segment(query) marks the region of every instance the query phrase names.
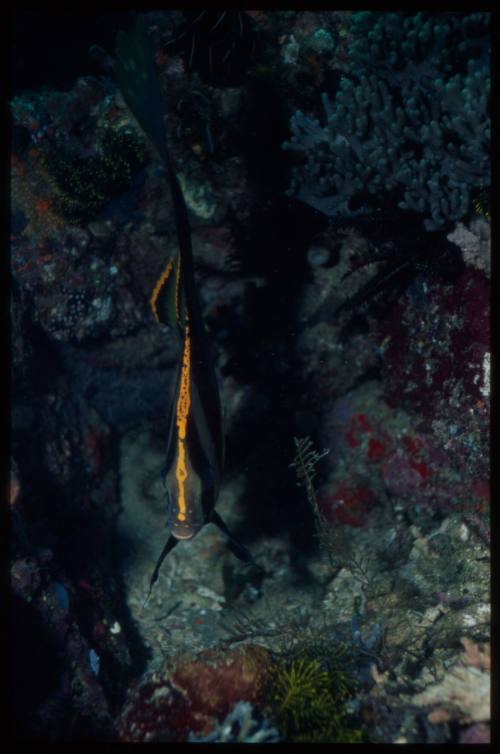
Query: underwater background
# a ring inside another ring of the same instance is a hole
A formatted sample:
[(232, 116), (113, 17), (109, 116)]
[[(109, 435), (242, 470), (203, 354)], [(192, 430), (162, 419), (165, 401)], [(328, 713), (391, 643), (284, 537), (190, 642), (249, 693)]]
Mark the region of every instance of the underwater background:
[[(11, 13), (10, 298), (11, 362), (9, 686), (11, 735), (18, 740), (101, 741), (482, 743), (490, 741), (490, 53), (491, 14), (484, 12), (219, 11), (81, 12), (23, 11)], [(168, 146), (188, 209), (198, 290), (215, 365), (224, 413), (225, 467), (217, 510), (256, 563), (241, 563), (213, 523), (169, 553), (148, 601), (150, 575), (167, 537), (163, 465), (179, 349), (172, 331), (153, 320), (150, 296), (178, 242), (170, 191), (157, 154), (120, 95), (112, 72), (116, 33), (132, 27), (139, 15), (148, 27), (162, 89)]]

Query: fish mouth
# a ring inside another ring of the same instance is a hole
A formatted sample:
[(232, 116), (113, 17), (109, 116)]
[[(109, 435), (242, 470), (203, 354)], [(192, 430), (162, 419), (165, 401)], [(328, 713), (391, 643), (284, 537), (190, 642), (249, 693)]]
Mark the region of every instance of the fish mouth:
[(171, 533), (176, 539), (181, 540), (188, 540), (194, 537), (201, 528), (201, 526), (192, 525), (175, 523), (171, 529)]
[(172, 530), (171, 534), (177, 539), (180, 540), (188, 540), (194, 537), (196, 531), (190, 530)]

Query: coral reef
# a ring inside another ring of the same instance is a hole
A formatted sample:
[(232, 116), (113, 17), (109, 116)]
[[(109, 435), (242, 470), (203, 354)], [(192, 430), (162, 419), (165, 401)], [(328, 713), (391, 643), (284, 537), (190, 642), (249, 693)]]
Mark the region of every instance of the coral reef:
[[(124, 290), (128, 277), (123, 254), (115, 243), (115, 228), (129, 221), (132, 227), (142, 195), (141, 169), (147, 160), (144, 146), (130, 129), (115, 122), (117, 111), (104, 85), (94, 80), (83, 80), (70, 93), (24, 94), (15, 98), (12, 104), (15, 133), (29, 133), (29, 141), (14, 140), (13, 155), (12, 196), (13, 211), (26, 219), (13, 238), (12, 263), (14, 277), (21, 289), (30, 293), (34, 303), (34, 319), (52, 340), (81, 342), (87, 338), (99, 338), (111, 331), (124, 333), (136, 327), (140, 316), (130, 294)], [(60, 292), (56, 299), (53, 294), (55, 286)]]
[[(66, 583), (54, 580), (49, 573), (55, 571), (56, 565), (51, 563), (52, 553), (45, 551), (36, 559), (17, 558), (11, 565), (11, 580), (13, 595), (11, 619), (13, 636), (9, 661), (10, 681), (14, 689), (12, 731), (16, 738), (42, 737), (52, 741), (68, 740), (79, 736), (82, 731), (102, 740), (111, 740), (114, 735), (112, 707), (102, 679), (99, 675), (98, 654), (95, 648), (103, 645), (102, 638), (88, 636), (80, 614), (80, 596)], [(123, 653), (124, 647), (117, 646), (113, 652)], [(26, 697), (20, 696), (28, 689)]]
[(256, 645), (247, 645), (233, 650), (207, 650), (194, 657), (186, 656), (172, 659), (167, 666), (143, 679), (130, 693), (119, 723), (120, 741), (149, 741), (186, 740), (190, 732), (205, 735), (229, 715), (237, 703), (243, 700), (252, 705), (261, 704), (270, 672), (270, 656), (266, 648)]
[(261, 715), (255, 720), (255, 712), (249, 702), (240, 701), (236, 703), (233, 709), (226, 717), (222, 723), (216, 725), (213, 731), (205, 736), (189, 733), (188, 742), (225, 743), (231, 742), (238, 743), (273, 743), (280, 740), (277, 729), (272, 727), (267, 719)]
[[(108, 215), (117, 209), (110, 206), (112, 202), (133, 188), (137, 192), (141, 186), (134, 177), (145, 163), (146, 153), (143, 145), (135, 134), (128, 130), (108, 128), (104, 133), (101, 140), (97, 141), (87, 153), (82, 155), (70, 150), (64, 141), (52, 140), (42, 153), (40, 163), (49, 176), (49, 183), (54, 195), (54, 203), (64, 216), (73, 222), (82, 222), (95, 217), (108, 207)], [(132, 198), (121, 212), (136, 207), (137, 201)]]
[(452, 232), (447, 237), (447, 239), (457, 245), (461, 250), (465, 264), (481, 270), (489, 277), (491, 273), (491, 230), (489, 222), (486, 217), (478, 217), (471, 221), (468, 227), (462, 223), (458, 223)]
[(490, 664), (490, 649), (489, 644), (484, 647), (475, 644), (469, 640), (461, 639), (465, 651), (459, 662), (451, 668), (440, 682), (429, 686), (426, 690), (413, 698), (413, 703), (420, 706), (433, 707), (428, 713), (428, 719), (432, 722), (440, 722), (455, 719), (461, 724), (481, 723), (489, 720), (491, 715), (490, 702), (491, 687)]
[[(433, 685), (462, 700), (460, 685), (469, 672), (461, 670), (447, 678), (447, 669), (460, 662), (457, 648), (465, 632), (470, 642), (484, 642), (489, 636), (490, 607), (487, 592), (489, 477), (488, 453), (489, 379), (489, 283), (485, 274), (489, 251), (487, 219), (473, 219), (474, 234), (458, 225), (451, 239), (462, 248), (465, 263), (452, 280), (438, 275), (419, 276), (391, 308), (361, 317), (339, 338), (343, 318), (335, 315), (343, 296), (355, 299), (371, 272), (360, 264), (357, 278), (345, 272), (366, 256), (367, 234), (356, 228), (332, 229), (328, 248), (334, 250), (334, 265), (313, 265), (303, 296), (299, 315), (303, 324), (296, 341), (296, 353), (307, 388), (307, 397), (297, 410), (305, 416), (303, 428), (313, 439), (305, 448), (306, 460), (320, 455), (314, 447), (331, 451), (318, 466), (312, 495), (306, 478), (305, 490), (316, 519), (319, 543), (336, 573), (324, 596), (323, 613), (351, 630), (350, 639), (367, 661), (352, 708), (363, 720), (363, 729), (372, 741), (415, 741), (404, 719), (419, 719), (426, 741), (488, 740), (488, 724), (474, 718), (472, 700), (462, 701), (470, 716), (449, 706), (429, 718), (413, 700)], [(397, 701), (405, 688), (405, 702)], [(314, 406), (317, 424), (310, 415)], [(477, 683), (484, 690), (486, 678)]]
[(338, 90), (331, 100), (326, 92), (321, 96), (326, 120), (326, 125), (298, 110), (290, 120), (291, 138), (283, 147), (305, 153), (306, 163), (294, 169), (289, 193), (333, 218), (346, 219), (380, 211), (387, 196), (392, 204), (424, 215), (426, 227), (431, 230), (462, 219), (472, 210), (472, 195), (478, 188), (489, 185), (489, 120), (488, 15), (451, 13), (438, 16), (428, 13), (417, 14), (362, 12), (352, 14), (349, 24), (351, 72), (342, 76)]
[[(156, 46), (170, 154), (188, 203), (197, 286), (225, 407), (226, 466), (217, 509), (261, 568), (248, 567), (229, 553), (225, 536), (212, 524), (169, 554), (150, 599), (145, 602), (151, 571), (168, 534), (161, 470), (178, 344), (170, 331), (154, 322), (147, 302), (168, 256), (178, 250), (174, 216), (162, 166), (141, 135), (110, 76), (110, 60), (105, 49), (92, 51), (106, 65), (99, 79), (82, 73), (66, 86), (56, 78), (37, 91), (17, 90), (12, 103), (11, 205), (11, 296), (12, 392), (9, 500), (13, 618), (9, 638), (14, 733), (17, 738), (57, 741), (328, 742), (484, 743), (489, 737), (489, 381), (490, 210), (488, 169), (489, 17), (486, 13), (364, 13), (344, 11), (157, 11), (143, 15)], [(306, 156), (291, 180), (298, 203), (285, 194), (291, 161)], [(41, 40), (47, 23), (62, 21), (52, 11), (39, 14)], [(134, 21), (128, 15), (109, 32), (110, 52), (117, 28)], [(287, 137), (296, 154), (280, 148)]]
[(155, 741), (182, 740), (210, 742), (311, 741), (362, 741), (361, 731), (353, 727), (346, 702), (354, 693), (355, 681), (346, 646), (330, 643), (303, 643), (277, 659), (264, 647), (254, 644), (247, 644), (234, 650), (220, 649), (202, 652), (193, 658), (183, 657), (172, 658), (163, 669), (151, 674), (131, 690), (119, 722), (120, 741)]
[[(353, 676), (338, 663), (325, 669), (319, 659), (310, 656), (299, 649), (295, 651), (295, 658), (279, 662), (274, 670), (269, 695), (274, 716), (283, 739), (288, 741), (327, 742), (360, 742), (362, 738), (361, 732), (346, 725), (347, 709), (345, 704), (346, 700), (353, 692)], [(329, 649), (328, 658), (335, 656), (335, 649), (333, 645)]]

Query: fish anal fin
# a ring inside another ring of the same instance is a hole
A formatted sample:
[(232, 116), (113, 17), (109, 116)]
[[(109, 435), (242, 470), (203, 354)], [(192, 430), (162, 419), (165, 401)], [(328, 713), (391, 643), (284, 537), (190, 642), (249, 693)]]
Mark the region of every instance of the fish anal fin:
[(248, 549), (233, 537), (224, 521), (214, 509), (210, 519), (228, 538), (228, 547), (235, 556), (243, 562), (257, 565)]

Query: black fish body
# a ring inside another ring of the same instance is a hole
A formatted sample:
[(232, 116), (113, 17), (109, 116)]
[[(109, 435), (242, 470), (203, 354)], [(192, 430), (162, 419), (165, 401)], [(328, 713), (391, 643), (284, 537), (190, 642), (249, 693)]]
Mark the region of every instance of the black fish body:
[(171, 533), (157, 563), (151, 579), (151, 588), (157, 579), (163, 559), (179, 540), (191, 539), (208, 522), (216, 523), (228, 536), (230, 549), (245, 562), (252, 561), (250, 553), (233, 539), (225, 524), (214, 509), (220, 487), (224, 457), (224, 442), (220, 397), (208, 339), (203, 322), (195, 280), (189, 220), (183, 194), (170, 158), (163, 119), (161, 90), (146, 27), (140, 20), (130, 32), (121, 32), (117, 35), (115, 74), (124, 98), (135, 117), (158, 151), (163, 161), (171, 191), (179, 245), (178, 255), (170, 258), (151, 295), (150, 304), (154, 319), (170, 326), (179, 338), (180, 354), (174, 398), (170, 413), (166, 460), (163, 477), (167, 493), (167, 525)]

